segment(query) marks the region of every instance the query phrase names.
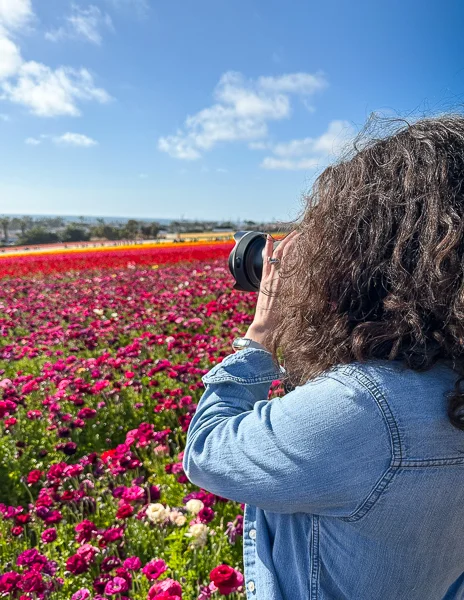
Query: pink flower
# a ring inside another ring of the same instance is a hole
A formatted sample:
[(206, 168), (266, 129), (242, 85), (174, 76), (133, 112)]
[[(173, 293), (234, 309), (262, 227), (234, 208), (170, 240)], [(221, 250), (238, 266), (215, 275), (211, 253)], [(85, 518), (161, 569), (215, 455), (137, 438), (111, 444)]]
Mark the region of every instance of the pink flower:
[(8, 594), (13, 595), (13, 593), (16, 589), (21, 577), (17, 572), (13, 571), (9, 571), (0, 576), (0, 594), (4, 594), (4, 593)]
[(159, 576), (167, 570), (166, 564), (162, 559), (157, 560), (155, 559), (146, 564), (144, 568), (142, 569), (142, 573), (146, 576), (148, 580), (153, 580), (158, 579)]
[(168, 578), (156, 583), (150, 589), (148, 595), (148, 600), (158, 600), (166, 598), (171, 598), (175, 600), (177, 599), (182, 600), (182, 589), (179, 583), (174, 580)]
[(79, 543), (85, 542), (89, 542), (92, 538), (98, 531), (94, 523), (88, 520), (84, 520), (75, 526), (75, 531), (77, 532), (76, 541)]
[(72, 595), (71, 600), (88, 600), (90, 597), (90, 591), (86, 588), (82, 588), (76, 592)]
[(42, 576), (39, 572), (35, 571), (30, 571), (22, 575), (20, 582), (18, 583), (18, 587), (22, 590), (27, 593), (37, 593), (42, 594), (45, 590), (45, 585)]
[(41, 538), (42, 542), (46, 543), (50, 543), (56, 540), (57, 536), (57, 532), (55, 528), (51, 528), (44, 530), (41, 535)]
[(123, 564), (124, 568), (133, 571), (138, 571), (141, 567), (141, 561), (139, 557), (133, 556), (135, 557), (130, 557), (125, 560)]
[(85, 562), (90, 563), (94, 560), (95, 555), (99, 552), (99, 550), (90, 544), (84, 544), (78, 549), (76, 554), (85, 560)]
[(124, 578), (120, 577), (115, 577), (110, 581), (108, 582), (105, 588), (105, 595), (114, 595), (124, 593), (129, 590), (129, 586), (127, 582)]

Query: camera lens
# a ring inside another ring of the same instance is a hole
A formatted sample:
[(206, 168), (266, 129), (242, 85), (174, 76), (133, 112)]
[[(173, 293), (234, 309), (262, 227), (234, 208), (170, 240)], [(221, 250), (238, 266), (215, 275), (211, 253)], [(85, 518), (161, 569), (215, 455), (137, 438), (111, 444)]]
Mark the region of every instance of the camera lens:
[[(263, 267), (263, 251), (265, 246), (267, 234), (262, 232), (245, 231), (241, 231), (234, 234), (235, 245), (229, 256), (229, 269), (236, 282), (233, 289), (244, 291), (259, 291)], [(273, 247), (276, 248), (280, 242), (276, 241)]]

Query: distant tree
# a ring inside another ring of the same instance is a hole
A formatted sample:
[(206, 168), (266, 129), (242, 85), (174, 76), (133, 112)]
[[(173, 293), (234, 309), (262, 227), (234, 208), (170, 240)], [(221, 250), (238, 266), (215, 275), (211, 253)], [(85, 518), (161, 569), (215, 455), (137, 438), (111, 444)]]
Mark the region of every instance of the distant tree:
[(136, 238), (140, 228), (140, 223), (137, 221), (133, 219), (129, 219), (123, 228), (123, 236), (128, 238), (129, 239), (134, 239)]
[(114, 226), (106, 224), (102, 226), (102, 237), (109, 240), (113, 241), (121, 239), (123, 237), (121, 228)]
[(90, 238), (90, 234), (84, 229), (80, 227), (77, 227), (70, 223), (62, 233), (61, 238), (63, 242), (71, 242), (88, 241)]
[(6, 216), (4, 216), (0, 218), (0, 226), (3, 232), (3, 239), (5, 244), (8, 244), (9, 240), (9, 233), (11, 222), (11, 218)]
[(51, 232), (40, 226), (36, 225), (30, 229), (23, 235), (20, 236), (20, 242), (22, 245), (39, 244), (55, 243), (60, 241), (58, 234)]
[(156, 239), (161, 229), (161, 225), (157, 222), (152, 222), (151, 224), (141, 225), (141, 226), (140, 230), (143, 236), (147, 239)]
[(219, 223), (217, 227), (218, 228), (230, 230), (236, 229), (236, 224), (230, 221), (226, 221)]
[(25, 235), (26, 231), (32, 227), (34, 222), (33, 218), (29, 216), (22, 216), (19, 220), (19, 227), (23, 236)]
[(20, 230), (20, 218), (18, 217), (13, 217), (11, 220), (10, 227), (10, 231), (16, 231)]

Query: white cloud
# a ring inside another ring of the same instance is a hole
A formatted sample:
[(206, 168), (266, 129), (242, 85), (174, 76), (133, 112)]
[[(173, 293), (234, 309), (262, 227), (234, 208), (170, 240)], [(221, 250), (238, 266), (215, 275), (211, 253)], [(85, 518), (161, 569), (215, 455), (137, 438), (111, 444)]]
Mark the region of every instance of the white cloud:
[(277, 77), (260, 77), (256, 80), (246, 80), (241, 73), (230, 71), (223, 75), (214, 91), (215, 104), (198, 112), (194, 115), (186, 118), (184, 128), (177, 131), (175, 135), (158, 138), (158, 148), (176, 159), (193, 160), (200, 158), (202, 151), (209, 150), (220, 142), (245, 141), (253, 142), (266, 138), (268, 134), (268, 122), (288, 118), (291, 113), (291, 94), (306, 97), (324, 88), (327, 84), (321, 74), (312, 75), (305, 73), (288, 74)]
[(221, 173), (228, 173), (228, 169), (222, 168), (218, 168), (217, 167), (216, 172)]
[(276, 170), (304, 170), (313, 169), (318, 166), (320, 161), (316, 158), (308, 158), (297, 160), (282, 159), (278, 159), (273, 157), (265, 157), (261, 164), (261, 168)]
[(95, 87), (92, 75), (84, 67), (78, 70), (68, 67), (60, 67), (54, 70), (41, 63), (30, 61), (22, 64), (18, 71), (15, 82), (6, 81), (2, 84), (3, 92), (3, 98), (15, 103), (24, 105), (34, 114), (44, 117), (51, 117), (63, 115), (79, 116), (81, 113), (77, 106), (77, 101), (88, 101), (92, 100), (102, 103), (109, 102), (111, 98), (105, 90)]
[(81, 114), (77, 104), (83, 101), (95, 101), (104, 104), (111, 99), (108, 93), (103, 89), (95, 86), (92, 75), (84, 68), (76, 69), (62, 65), (55, 70), (40, 62), (23, 60), (19, 46), (12, 39), (19, 29), (25, 27), (33, 16), (30, 0), (0, 0), (0, 100), (6, 100), (27, 107), (31, 113), (44, 117), (51, 117), (63, 115), (77, 116)]
[(15, 43), (3, 34), (0, 27), (0, 81), (15, 74), (22, 63), (22, 60), (19, 48)]
[(36, 146), (41, 144), (41, 141), (35, 138), (30, 137), (25, 140), (25, 144), (29, 145)]
[(278, 77), (260, 77), (258, 80), (258, 86), (264, 90), (294, 94), (311, 95), (323, 89), (327, 86), (327, 82), (321, 73), (314, 75), (302, 72), (298, 73), (288, 74)]
[(102, 41), (101, 29), (108, 29), (113, 30), (113, 26), (111, 18), (108, 14), (104, 14), (97, 6), (90, 5), (86, 8), (82, 8), (77, 5), (72, 5), (72, 12), (70, 16), (66, 17), (66, 25), (57, 29), (50, 31), (45, 34), (46, 39), (55, 42), (65, 39), (81, 39), (95, 44), (100, 45)]
[(98, 142), (91, 138), (87, 136), (82, 134), (72, 133), (68, 132), (58, 137), (53, 138), (54, 143), (59, 145), (63, 145), (83, 147), (89, 147), (94, 146), (98, 144)]
[(33, 15), (31, 0), (0, 0), (0, 25), (7, 29), (12, 30), (22, 27), (27, 24), (30, 19)]
[(355, 134), (355, 130), (348, 121), (338, 120), (334, 120), (329, 123), (327, 131), (317, 138), (311, 138), (297, 139), (284, 143), (275, 144), (271, 149), (275, 156), (264, 158), (261, 164), (261, 168), (270, 169), (297, 170), (313, 169), (329, 161), (332, 157), (337, 157), (340, 153), (353, 138)]

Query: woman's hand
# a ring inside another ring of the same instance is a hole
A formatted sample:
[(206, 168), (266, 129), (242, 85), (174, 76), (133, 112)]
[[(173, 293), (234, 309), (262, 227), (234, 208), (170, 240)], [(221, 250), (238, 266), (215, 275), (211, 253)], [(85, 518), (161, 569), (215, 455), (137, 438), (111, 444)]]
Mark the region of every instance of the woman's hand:
[[(270, 264), (268, 260), (269, 257), (277, 258), (281, 260), (291, 252), (294, 247), (294, 241), (299, 234), (298, 230), (294, 230), (281, 241), (273, 253), (273, 240), (271, 236), (267, 236), (266, 243), (263, 252), (263, 271), (254, 319), (245, 336), (246, 338), (250, 338), (266, 347), (266, 341), (270, 332), (275, 327), (278, 322), (279, 316), (276, 310), (276, 299), (274, 295), (279, 288), (281, 281), (278, 272), (279, 265)], [(271, 292), (271, 296), (265, 294), (263, 291)]]

